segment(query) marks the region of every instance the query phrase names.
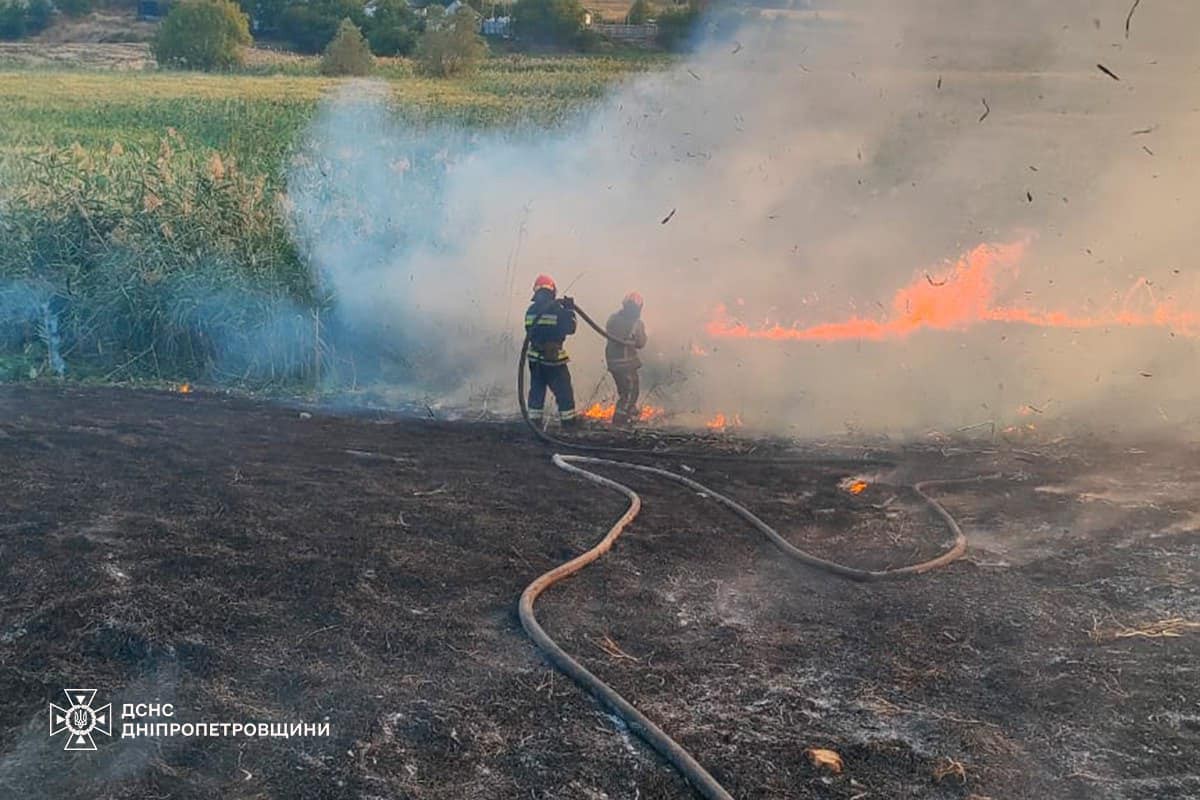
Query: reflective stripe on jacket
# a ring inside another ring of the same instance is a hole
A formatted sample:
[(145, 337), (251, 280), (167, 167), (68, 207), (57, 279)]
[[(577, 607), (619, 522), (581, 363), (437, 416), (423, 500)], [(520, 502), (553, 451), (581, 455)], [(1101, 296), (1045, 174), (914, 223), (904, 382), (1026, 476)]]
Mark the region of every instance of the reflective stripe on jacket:
[(637, 351), (646, 345), (647, 337), (643, 323), (639, 316), (634, 316), (622, 309), (609, 317), (605, 328), (608, 335), (624, 341), (629, 341), (633, 345), (623, 345), (610, 340), (606, 345), (605, 355), (609, 369), (636, 368), (642, 366)]
[(569, 361), (569, 357), (563, 346), (565, 339), (576, 331), (576, 319), (574, 311), (563, 307), (547, 290), (539, 290), (534, 297), (534, 301), (526, 312), (525, 321), (525, 330), (530, 340), (528, 361), (549, 364), (564, 364)]

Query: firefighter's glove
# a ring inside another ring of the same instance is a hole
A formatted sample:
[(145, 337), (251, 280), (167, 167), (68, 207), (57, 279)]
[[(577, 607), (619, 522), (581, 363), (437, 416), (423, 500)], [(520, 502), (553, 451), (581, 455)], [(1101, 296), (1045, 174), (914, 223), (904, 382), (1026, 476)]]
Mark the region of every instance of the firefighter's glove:
[(568, 296), (564, 296), (560, 301), (561, 306), (567, 310), (574, 311), (575, 309), (575, 302), (573, 298)]

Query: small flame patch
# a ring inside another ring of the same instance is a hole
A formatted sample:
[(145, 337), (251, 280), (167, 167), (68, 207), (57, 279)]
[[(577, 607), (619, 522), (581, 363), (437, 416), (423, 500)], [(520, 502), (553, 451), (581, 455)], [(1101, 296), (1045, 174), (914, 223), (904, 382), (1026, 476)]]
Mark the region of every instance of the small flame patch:
[[(594, 403), (581, 413), (584, 418), (603, 421), (611, 421), (615, 413), (615, 404), (606, 404)], [(638, 421), (646, 423), (663, 415), (664, 409), (653, 406), (642, 406), (639, 410)]]
[(868, 481), (856, 476), (844, 478), (839, 484), (839, 488), (853, 495), (858, 495), (865, 491), (871, 485)]
[(182, 394), (190, 394), (192, 391), (192, 386), (188, 383), (184, 383), (179, 386), (177, 391)]
[(718, 412), (716, 415), (705, 423), (706, 427), (711, 430), (718, 431), (723, 431), (729, 428), (742, 426), (742, 421), (739, 414), (735, 414), (731, 417), (727, 417), (724, 413)]

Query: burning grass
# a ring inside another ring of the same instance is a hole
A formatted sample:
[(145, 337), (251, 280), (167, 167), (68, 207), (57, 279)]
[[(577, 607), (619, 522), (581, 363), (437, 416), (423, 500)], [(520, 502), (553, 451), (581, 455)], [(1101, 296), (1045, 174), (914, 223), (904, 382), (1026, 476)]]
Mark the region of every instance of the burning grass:
[(936, 279), (928, 270), (894, 293), (891, 309), (881, 320), (855, 316), (837, 322), (787, 326), (769, 321), (756, 328), (733, 318), (725, 306), (718, 306), (706, 330), (712, 338), (755, 339), (781, 341), (825, 342), (847, 340), (884, 341), (902, 339), (920, 330), (952, 331), (986, 323), (1007, 323), (1039, 327), (1081, 330), (1115, 327), (1158, 328), (1187, 335), (1200, 335), (1200, 315), (1169, 300), (1160, 301), (1145, 278), (1137, 278), (1125, 294), (1108, 307), (1086, 315), (1077, 311), (1004, 304), (999, 298), (1018, 276), (1028, 243), (1025, 239), (1001, 244), (982, 243), (963, 255)]
[[(615, 403), (604, 404), (600, 403), (594, 403), (582, 412), (582, 416), (589, 420), (611, 422), (615, 414)], [(640, 407), (637, 420), (644, 423), (662, 418), (666, 412), (663, 408), (654, 406), (645, 405)]]
[(706, 421), (705, 425), (710, 431), (723, 432), (731, 429), (743, 427), (743, 423), (739, 414), (733, 414), (729, 416), (722, 412), (718, 412), (713, 417)]
[(856, 495), (860, 494), (868, 488), (869, 484), (867, 481), (858, 479), (854, 480), (851, 480), (843, 485), (844, 490), (851, 494)]

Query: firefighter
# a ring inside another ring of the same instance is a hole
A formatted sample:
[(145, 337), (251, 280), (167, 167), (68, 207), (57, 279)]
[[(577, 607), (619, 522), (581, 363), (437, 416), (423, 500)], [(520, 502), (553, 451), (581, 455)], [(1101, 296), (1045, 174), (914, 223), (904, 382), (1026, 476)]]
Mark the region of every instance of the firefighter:
[(610, 339), (606, 346), (606, 362), (617, 389), (618, 397), (612, 423), (618, 426), (626, 425), (638, 418), (639, 378), (638, 370), (642, 366), (637, 352), (646, 346), (647, 336), (641, 317), (643, 298), (638, 292), (630, 292), (623, 300), (621, 309), (610, 316), (606, 325), (606, 331), (609, 336), (629, 344), (621, 344)]
[(569, 358), (564, 348), (565, 338), (576, 332), (576, 319), (573, 300), (568, 297), (557, 299), (555, 281), (549, 276), (541, 273), (534, 282), (532, 302), (525, 316), (525, 328), (529, 341), (528, 359), (530, 372), (530, 384), (528, 396), (528, 409), (531, 421), (539, 425), (543, 424), (544, 408), (547, 388), (554, 394), (563, 428), (573, 428), (578, 426), (571, 378), (568, 364)]

